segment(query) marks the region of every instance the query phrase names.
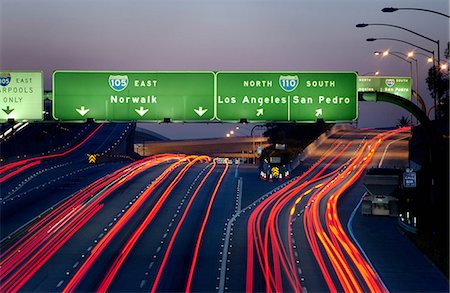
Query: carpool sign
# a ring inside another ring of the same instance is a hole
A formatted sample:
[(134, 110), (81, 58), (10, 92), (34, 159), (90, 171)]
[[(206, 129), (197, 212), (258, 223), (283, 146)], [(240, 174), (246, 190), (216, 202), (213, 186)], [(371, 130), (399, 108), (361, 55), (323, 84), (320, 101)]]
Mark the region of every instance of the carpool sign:
[(217, 112), (216, 119), (224, 121), (275, 121), (314, 122), (322, 118), (325, 122), (350, 121), (357, 119), (357, 98), (356, 85), (357, 75), (353, 72), (217, 72), (217, 95), (216, 100)]
[(89, 118), (98, 120), (121, 121), (135, 120), (140, 121), (208, 121), (214, 117), (214, 72), (135, 72), (55, 71), (53, 75), (53, 116), (60, 120), (85, 120)]
[(374, 76), (358, 76), (358, 92), (373, 92), (375, 91), (380, 92), (384, 92), (394, 94), (409, 100), (411, 100), (411, 77), (396, 77)]
[(0, 121), (6, 121), (10, 119), (17, 121), (27, 120), (34, 121), (43, 119), (43, 72), (9, 71), (0, 71)]

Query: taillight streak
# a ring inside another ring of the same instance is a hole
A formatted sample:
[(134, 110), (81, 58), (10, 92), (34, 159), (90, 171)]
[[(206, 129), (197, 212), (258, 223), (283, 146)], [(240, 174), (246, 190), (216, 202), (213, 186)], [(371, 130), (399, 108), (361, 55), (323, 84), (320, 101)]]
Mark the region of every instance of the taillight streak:
[[(166, 160), (180, 159), (176, 157), (167, 156), (167, 157), (148, 158), (131, 164), (122, 168), (115, 172), (113, 176), (107, 176), (98, 180), (87, 188), (77, 193), (68, 200), (53, 210), (40, 221), (34, 224), (25, 235), (18, 240), (2, 254), (0, 277), (2, 283), (1, 289), (8, 289), (7, 285), (11, 284), (11, 280), (21, 279), (20, 283), (16, 281), (13, 282), (22, 286), (58, 249), (52, 249), (49, 243), (53, 243), (57, 240), (57, 248), (61, 247), (66, 241), (86, 223), (85, 219), (89, 219), (104, 206), (100, 202), (121, 185), (113, 183), (123, 176), (129, 180), (136, 176), (137, 172), (129, 172), (129, 167), (132, 166), (138, 167), (145, 166), (145, 169), (141, 169), (141, 172)], [(72, 230), (69, 237), (62, 237)], [(82, 225), (77, 225), (82, 219)], [(47, 246), (47, 250), (40, 249)], [(37, 260), (32, 262), (28, 259)], [(63, 221), (65, 225), (60, 225)]]
[(208, 221), (211, 210), (216, 196), (219, 188), (226, 174), (229, 167), (228, 162), (224, 162), (226, 163), (224, 170), (221, 175), (216, 185), (212, 194), (201, 226), (200, 231), (198, 235), (193, 257), (191, 263), (186, 287), (185, 292), (190, 292), (194, 273), (196, 266), (198, 256), (200, 247), (202, 240), (205, 228)]
[(154, 283), (153, 281), (152, 292), (154, 287), (156, 289), (159, 283), (161, 277), (166, 265), (167, 261), (172, 249), (174, 243), (187, 215), (195, 199), (201, 188), (209, 177), (210, 175), (216, 167), (216, 160), (213, 160), (213, 164), (209, 171), (204, 177), (197, 187), (189, 201), (188, 204), (174, 231), (167, 248), (162, 261), (160, 265)]
[(81, 142), (75, 146), (70, 149), (60, 153), (50, 155), (40, 156), (19, 161), (8, 164), (0, 168), (0, 173), (2, 174), (19, 166), (30, 162), (35, 163), (34, 165), (30, 164), (24, 167), (27, 168), (21, 168), (15, 171), (21, 170), (18, 172), (11, 172), (15, 174), (11, 175), (12, 176), (5, 175), (0, 179), (0, 183), (1, 183), (14, 176), (35, 165), (40, 164), (41, 160), (65, 156), (78, 148), (88, 141), (103, 125), (103, 123), (96, 128)]
[[(95, 262), (106, 248), (127, 223), (136, 213), (147, 199), (153, 192), (175, 169), (175, 168), (183, 162), (180, 161), (173, 164), (148, 187), (130, 208), (97, 244), (91, 251), (91, 252), (83, 264), (82, 264), (63, 290), (63, 292), (73, 292), (79, 284), (84, 278)], [(182, 169), (161, 196), (147, 216), (143, 223), (139, 227), (131, 238), (131, 242), (126, 245), (128, 253), (134, 244), (142, 233), (147, 225), (150, 223), (165, 201), (172, 190), (181, 179), (190, 167), (198, 161), (208, 159), (204, 156), (190, 156), (185, 158), (189, 163), (185, 166)], [(110, 269), (111, 273), (107, 274), (106, 281), (103, 281), (101, 286), (107, 287), (111, 283), (113, 278), (128, 254), (124, 254), (123, 256), (119, 255), (119, 259), (116, 259), (113, 263), (114, 267)]]

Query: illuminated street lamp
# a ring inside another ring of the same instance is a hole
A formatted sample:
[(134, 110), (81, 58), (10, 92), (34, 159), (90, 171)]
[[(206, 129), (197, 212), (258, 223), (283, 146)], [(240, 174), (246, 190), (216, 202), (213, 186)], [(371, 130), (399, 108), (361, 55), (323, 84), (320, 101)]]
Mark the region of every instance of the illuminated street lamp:
[(431, 63), (435, 60), (432, 59), (434, 58), (430, 56), (422, 53), (420, 52), (411, 51), (407, 53), (407, 56), (410, 58), (417, 54), (417, 55), (421, 55), (426, 57), (427, 59), (427, 63)]
[[(378, 40), (387, 40), (401, 42), (412, 46), (432, 54), (433, 58), (433, 60), (435, 60), (434, 55), (434, 51), (432, 51), (414, 44), (403, 40), (392, 38), (367, 38), (366, 41), (371, 42)], [(437, 96), (437, 92), (435, 88), (434, 90), (434, 99), (433, 97), (434, 103), (435, 108), (436, 106), (437, 100), (436, 102)]]
[(420, 46), (414, 44), (403, 40), (392, 38), (367, 38), (366, 41), (371, 42), (379, 40), (385, 40), (396, 41), (404, 43), (412, 46), (427, 52), (433, 55), (433, 61), (434, 59), (434, 51), (429, 50)]
[(374, 72), (368, 72), (360, 75), (360, 76), (364, 76), (373, 75), (378, 76), (380, 73), (380, 71), (378, 70)]
[(432, 13), (440, 15), (445, 17), (450, 18), (450, 16), (440, 12), (432, 10), (419, 8), (398, 8), (390, 7), (386, 7), (381, 10), (381, 11), (387, 13), (391, 13), (400, 10), (410, 10), (423, 11)]
[(407, 59), (410, 59), (415, 62), (416, 66), (416, 79), (415, 83), (416, 87), (416, 93), (417, 97), (419, 97), (418, 80), (419, 80), (418, 73), (419, 69), (418, 68), (418, 63), (417, 59), (411, 57), (413, 56), (409, 54), (405, 54), (401, 52), (395, 51), (392, 52), (388, 50), (382, 51), (384, 52), (376, 51), (375, 50), (374, 55), (379, 56), (379, 55), (386, 56), (390, 55), (398, 58), (410, 64), (410, 77), (412, 78), (413, 71), (412, 66), (412, 62)]
[(440, 61), (440, 45), (439, 40), (434, 40), (426, 36), (406, 28), (396, 25), (380, 23), (375, 23), (369, 24), (361, 23), (356, 25), (357, 28), (361, 28), (369, 26), (385, 26), (397, 28), (409, 32), (418, 36), (434, 43), (437, 45), (438, 63), (439, 65)]

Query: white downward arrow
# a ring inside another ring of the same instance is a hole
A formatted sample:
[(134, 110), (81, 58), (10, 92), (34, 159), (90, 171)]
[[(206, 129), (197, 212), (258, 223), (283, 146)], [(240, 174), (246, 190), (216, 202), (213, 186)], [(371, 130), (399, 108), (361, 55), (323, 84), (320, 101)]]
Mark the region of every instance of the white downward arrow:
[(140, 116), (144, 116), (149, 110), (150, 109), (145, 109), (141, 106), (139, 109), (135, 109), (135, 110)]
[(89, 109), (87, 109), (83, 106), (82, 105), (80, 109), (76, 109), (77, 112), (82, 116), (83, 116), (91, 110)]
[(323, 115), (322, 108), (318, 108), (320, 109), (316, 109), (316, 113), (315, 116), (318, 117)]
[(208, 110), (209, 109), (204, 109), (200, 106), (198, 109), (194, 109), (194, 110), (200, 117), (204, 115)]
[(256, 116), (262, 116), (264, 113), (264, 109), (262, 108), (258, 109), (257, 110)]

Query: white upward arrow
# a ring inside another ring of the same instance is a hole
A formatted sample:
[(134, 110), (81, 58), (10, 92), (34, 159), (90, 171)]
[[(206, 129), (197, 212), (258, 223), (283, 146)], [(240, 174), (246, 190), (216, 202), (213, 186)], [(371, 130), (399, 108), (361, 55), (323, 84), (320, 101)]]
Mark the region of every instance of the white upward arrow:
[(256, 116), (262, 116), (264, 113), (264, 109), (262, 108), (258, 109), (257, 110)]
[(204, 115), (208, 110), (209, 109), (204, 109), (200, 106), (198, 109), (194, 109), (194, 110), (200, 117)]
[(316, 113), (315, 116), (318, 117), (323, 115), (322, 108), (318, 108), (320, 109), (316, 109)]
[(143, 109), (145, 108), (141, 106), (139, 109), (135, 109), (135, 110), (140, 116), (144, 116), (149, 110), (150, 109)]
[(83, 106), (82, 105), (80, 109), (76, 109), (77, 112), (82, 116), (83, 116), (91, 110), (89, 109), (87, 109)]

